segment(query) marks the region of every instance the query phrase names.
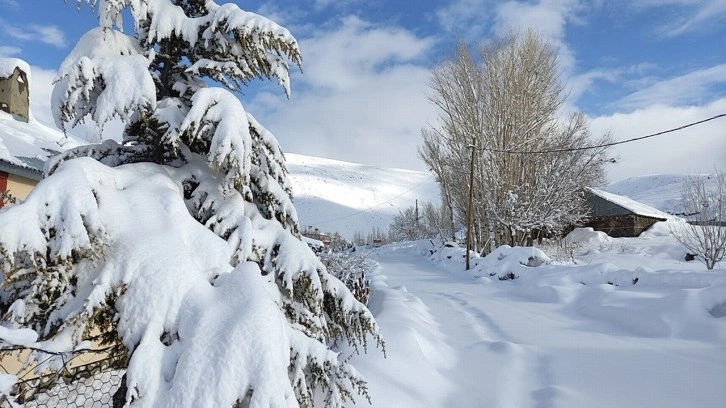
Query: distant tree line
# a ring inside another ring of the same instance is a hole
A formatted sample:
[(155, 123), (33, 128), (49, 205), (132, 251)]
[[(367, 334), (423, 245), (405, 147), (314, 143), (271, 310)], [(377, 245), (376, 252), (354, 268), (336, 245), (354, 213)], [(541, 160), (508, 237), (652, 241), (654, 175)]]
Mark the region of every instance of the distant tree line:
[(393, 222), (389, 228), (389, 232), (392, 239), (397, 241), (404, 240), (416, 240), (436, 237), (448, 240), (455, 240), (455, 231), (454, 226), (451, 221), (452, 217), (448, 207), (442, 204), (437, 204), (427, 201), (423, 201), (420, 206), (417, 204), (399, 212), (394, 218)]

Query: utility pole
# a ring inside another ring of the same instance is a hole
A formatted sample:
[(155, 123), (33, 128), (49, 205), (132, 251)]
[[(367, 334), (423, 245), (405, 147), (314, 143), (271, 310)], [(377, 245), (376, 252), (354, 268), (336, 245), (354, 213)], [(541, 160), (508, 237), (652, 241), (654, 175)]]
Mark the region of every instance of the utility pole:
[(473, 143), (468, 147), (471, 148), (471, 152), (469, 186), (469, 192), (467, 210), (467, 225), (466, 248), (466, 270), (470, 270), (470, 262), (471, 240), (472, 218), (473, 185), (474, 173), (474, 167), (476, 148)]
[(418, 199), (416, 199), (415, 204), (415, 215), (414, 213), (415, 219), (415, 225), (414, 223), (415, 232), (416, 236), (418, 236), (419, 230), (419, 224), (420, 226), (419, 218)]

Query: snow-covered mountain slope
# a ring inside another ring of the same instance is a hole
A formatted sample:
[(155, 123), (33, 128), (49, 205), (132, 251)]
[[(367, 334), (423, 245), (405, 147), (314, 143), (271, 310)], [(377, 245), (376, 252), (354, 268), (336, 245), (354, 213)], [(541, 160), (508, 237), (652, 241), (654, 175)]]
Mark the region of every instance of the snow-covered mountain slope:
[(301, 226), (305, 228), (309, 226), (331, 233), (337, 232), (349, 240), (356, 231), (366, 234), (376, 227), (385, 232), (393, 221), (393, 217), (401, 210), (415, 205), (416, 200), (439, 202), (439, 189), (434, 177), (427, 173), (402, 169), (380, 168), (334, 160), (311, 157), (287, 153), (286, 157), (295, 196), (294, 202), (297, 209)]
[[(619, 182), (611, 184), (604, 189), (608, 192), (629, 197), (634, 200), (648, 205), (671, 214), (682, 214), (683, 210), (681, 204), (681, 189), (688, 176), (680, 174), (658, 174), (628, 178)], [(715, 177), (708, 175), (701, 175), (705, 180), (705, 185), (707, 189), (715, 189)]]

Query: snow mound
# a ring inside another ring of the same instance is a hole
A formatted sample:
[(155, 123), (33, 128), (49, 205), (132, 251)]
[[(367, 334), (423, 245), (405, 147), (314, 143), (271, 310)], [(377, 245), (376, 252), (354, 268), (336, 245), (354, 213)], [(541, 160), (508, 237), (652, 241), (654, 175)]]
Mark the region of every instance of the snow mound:
[(578, 228), (575, 229), (565, 236), (564, 241), (570, 244), (581, 245), (585, 244), (589, 245), (608, 244), (613, 240), (605, 233), (600, 231), (596, 231), (590, 227)]
[[(510, 280), (517, 279), (522, 274), (526, 274), (538, 267), (552, 263), (552, 259), (541, 250), (535, 247), (511, 247), (507, 245), (502, 245), (483, 258), (474, 252), (470, 256), (470, 274), (475, 277), (494, 278), (501, 280)], [(397, 244), (396, 248), (413, 250), (420, 254), (427, 248), (434, 262), (441, 263), (452, 269), (456, 270), (464, 265), (466, 249), (452, 245), (445, 245), (433, 251), (430, 241), (418, 241), (413, 245)]]
[(500, 280), (508, 280), (517, 279), (524, 272), (528, 269), (553, 262), (542, 250), (534, 247), (511, 247), (507, 245), (502, 245), (483, 258), (477, 259), (473, 263), (475, 271), (484, 273), (492, 277), (496, 276)]

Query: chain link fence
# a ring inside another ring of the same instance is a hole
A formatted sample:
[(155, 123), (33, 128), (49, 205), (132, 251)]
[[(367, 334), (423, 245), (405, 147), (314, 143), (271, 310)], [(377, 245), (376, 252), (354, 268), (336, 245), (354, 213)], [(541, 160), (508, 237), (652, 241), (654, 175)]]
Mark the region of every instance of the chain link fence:
[(0, 398), (0, 408), (9, 408), (23, 407), (28, 408), (113, 408), (114, 395), (122, 383), (123, 371), (112, 371), (97, 374), (93, 376), (67, 384), (61, 382), (33, 396), (31, 400), (21, 403), (12, 403), (4, 398)]
[(122, 383), (123, 371), (113, 371), (103, 373), (68, 384), (59, 383), (48, 389), (38, 393), (30, 400), (24, 403), (12, 403), (4, 398), (0, 398), (0, 408), (9, 408), (21, 407), (30, 408), (112, 408), (114, 395)]
[[(97, 350), (81, 350), (69, 356), (58, 353), (54, 356), (50, 351), (48, 357), (28, 365), (30, 349), (16, 347), (0, 350), (0, 372), (16, 375), (18, 379), (13, 387), (10, 395), (0, 394), (0, 408), (101, 408), (122, 406), (124, 401), (114, 404), (114, 398), (119, 388), (124, 387), (116, 398), (125, 399), (124, 373), (113, 348)], [(62, 364), (56, 366), (50, 359), (59, 358)], [(22, 363), (21, 367), (16, 366), (18, 362)]]
[(100, 373), (94, 376), (69, 384), (59, 383), (48, 390), (38, 394), (32, 401), (28, 401), (24, 406), (27, 408), (109, 408), (113, 407), (113, 397), (121, 383), (123, 372), (119, 371), (108, 372)]

